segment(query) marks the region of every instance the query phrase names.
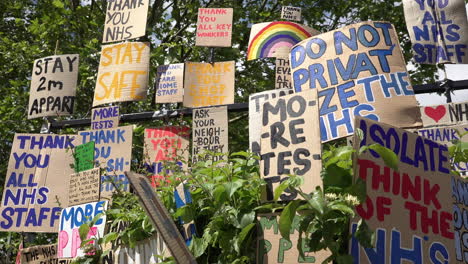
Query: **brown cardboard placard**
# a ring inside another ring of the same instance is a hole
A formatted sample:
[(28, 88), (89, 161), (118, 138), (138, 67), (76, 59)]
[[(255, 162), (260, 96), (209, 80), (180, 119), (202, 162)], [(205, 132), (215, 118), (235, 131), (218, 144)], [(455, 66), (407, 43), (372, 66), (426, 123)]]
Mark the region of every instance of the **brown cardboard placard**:
[(198, 15), (196, 35), (196, 46), (221, 47), (231, 47), (232, 32), (233, 10), (232, 8), (198, 8)]
[(354, 115), (362, 116), (404, 128), (420, 127), (422, 125), (419, 108), (412, 89), (395, 29), (391, 23), (370, 21), (351, 25), (307, 39), (295, 46), (291, 49), (290, 60), (293, 86), (296, 92), (311, 89), (318, 90), (320, 106), (320, 125), (322, 142), (326, 142), (353, 134)]
[(296, 215), (294, 220), (293, 220), (291, 229), (293, 232), (290, 236), (290, 241), (288, 241), (282, 237), (279, 231), (279, 223), (280, 213), (273, 213), (271, 214), (260, 214), (257, 216), (259, 233), (257, 240), (257, 259), (256, 263), (261, 264), (284, 263), (321, 263), (331, 255), (331, 251), (323, 250), (316, 252), (312, 252), (308, 246), (307, 239), (303, 239), (302, 247), (305, 257), (306, 258), (302, 258), (297, 248), (299, 234), (297, 230), (299, 228), (298, 223), (299, 215)]
[(368, 146), (374, 144), (382, 145), (394, 151), (398, 158), (398, 172), (386, 166), (382, 158), (375, 152), (368, 150), (357, 156), (358, 150), (354, 154), (354, 180), (360, 179), (365, 181), (367, 198), (364, 203), (356, 207), (357, 217), (351, 221), (350, 229), (353, 234), (357, 230), (358, 216), (364, 219), (371, 230), (375, 230), (377, 248), (365, 250), (353, 236), (350, 242), (350, 253), (358, 263), (404, 263), (411, 261), (415, 263), (431, 263), (435, 259), (434, 252), (440, 252), (438, 259), (443, 263), (456, 263), (454, 253), (454, 242), (451, 190), (450, 186), (449, 155), (447, 147), (420, 136), (414, 133), (385, 124), (360, 117), (355, 117), (355, 126), (362, 131), (362, 142), (356, 133), (353, 140), (356, 151), (362, 146)]
[(40, 245), (21, 249), (21, 263), (24, 264), (33, 264), (54, 263), (58, 263), (57, 260), (57, 244), (53, 244), (49, 245)]
[(468, 38), (468, 25), (465, 1), (461, 0), (428, 1), (402, 0), (403, 4), (406, 23), (412, 44), (415, 63), (427, 64), (448, 63), (460, 63), (464, 64), (468, 63), (468, 52), (467, 48)]
[[(106, 172), (101, 175), (101, 198), (109, 198), (115, 190), (115, 186), (122, 187), (124, 191), (129, 191), (128, 182), (123, 172), (130, 170), (132, 158), (132, 146), (133, 126), (122, 126), (110, 129), (94, 130), (79, 131), (78, 135), (83, 142), (94, 141), (95, 143), (95, 160), (99, 165), (100, 168), (105, 168)], [(115, 181), (113, 185), (111, 181)]]
[(265, 22), (252, 25), (249, 40), (249, 44), (247, 54), (247, 60), (269, 57), (279, 57), (283, 58), (288, 56), (291, 48), (298, 43), (314, 35), (320, 34), (320, 32), (312, 28), (292, 22), (286, 21), (276, 21), (274, 22)]
[(80, 144), (80, 139), (74, 135), (32, 134), (15, 134), (9, 161), (0, 211), (0, 231), (19, 232), (56, 232), (59, 225), (59, 214), (62, 208), (59, 206), (67, 206), (68, 200), (69, 175), (75, 172), (71, 166), (74, 162), (71, 149)]
[(281, 19), (284, 19), (294, 21), (301, 21), (301, 9), (300, 7), (286, 6), (282, 6)]
[(289, 62), (289, 58), (276, 58), (275, 63), (275, 88), (278, 89), (292, 89), (291, 76), (291, 70)]
[[(453, 146), (453, 140), (459, 140), (466, 142), (468, 137), (466, 134), (460, 139), (460, 137), (457, 133), (457, 131), (462, 135), (468, 131), (468, 124), (463, 125), (449, 126), (442, 127), (426, 128), (418, 129), (418, 134), (433, 141), (437, 142), (441, 144), (445, 144), (448, 146)], [(454, 164), (455, 168), (460, 174), (464, 176), (468, 176), (468, 163), (464, 162)]]
[(119, 110), (119, 106), (106, 106), (108, 107), (104, 107), (94, 108), (92, 109), (91, 122), (91, 129), (95, 130), (96, 129), (107, 129), (114, 128), (119, 126), (119, 117), (120, 119)]
[(147, 93), (150, 52), (150, 46), (148, 42), (126, 42), (122, 43), (102, 46), (102, 49), (94, 95), (93, 106), (116, 102), (131, 101), (136, 101), (145, 99)]
[(425, 106), (420, 106), (421, 115), (424, 127), (428, 127), (450, 125), (459, 125), (468, 123), (468, 102), (464, 102), (460, 103), (453, 103), (437, 105)]
[(70, 178), (69, 191), (69, 201), (68, 206), (72, 206), (87, 203), (99, 201), (100, 195), (100, 168), (95, 168), (90, 170), (82, 171), (78, 173), (71, 174)]
[(230, 104), (234, 103), (234, 87), (235, 65), (234, 61), (228, 61), (226, 62), (202, 63), (194, 62), (187, 62), (185, 66), (184, 95), (183, 105), (186, 107), (199, 107), (219, 105)]
[(186, 170), (189, 156), (189, 140), (190, 128), (183, 126), (164, 126), (166, 127), (150, 128), (145, 129), (145, 136), (143, 158), (148, 169), (153, 174), (152, 179), (152, 183), (153, 187), (159, 186), (163, 182), (167, 182), (170, 180), (166, 177), (172, 174), (172, 170), (177, 168), (167, 168), (167, 162), (176, 162), (180, 169)]
[[(202, 108), (193, 109), (192, 114), (192, 162), (195, 163), (200, 160), (211, 160), (214, 162), (221, 160), (227, 161), (228, 145), (228, 115), (227, 106), (222, 106), (218, 107)], [(216, 153), (223, 153), (223, 155), (204, 155), (206, 150)]]
[(274, 90), (270, 90), (249, 95), (249, 146), (251, 151), (255, 153), (260, 153), (260, 139), (262, 124), (261, 122), (262, 118), (263, 104), (265, 101), (289, 94), (293, 93), (293, 90), (287, 89), (278, 89)]
[[(266, 192), (262, 194), (262, 199), (268, 201), (273, 200), (274, 191), (279, 184), (291, 174), (299, 175), (304, 177), (304, 183), (301, 187), (304, 192), (308, 193), (314, 190), (318, 186), (322, 186), (322, 182), (320, 174), (322, 166), (321, 157), (321, 146), (319, 125), (318, 104), (316, 90), (309, 90), (268, 100), (263, 104), (260, 146), (261, 150), (260, 173), (261, 177), (265, 179), (266, 183)], [(292, 200), (299, 198), (297, 193), (292, 191), (286, 191), (278, 197), (282, 201)]]
[(453, 214), (453, 225), (455, 249), (455, 259), (457, 262), (468, 263), (468, 249), (466, 246), (465, 234), (468, 232), (468, 218), (465, 216), (468, 209), (468, 200), (464, 198), (468, 196), (468, 181), (466, 178), (462, 178), (458, 176), (451, 175), (451, 191)]
[(107, 8), (103, 38), (103, 43), (107, 43), (137, 38), (145, 35), (146, 31), (146, 23), (149, 4), (149, 0), (127, 1), (129, 0), (112, 0), (107, 2)]
[(79, 66), (79, 54), (68, 54), (66, 55), (59, 55), (51, 56), (35, 60), (32, 73), (31, 80), (28, 114), (28, 119), (47, 116), (61, 116), (73, 114), (74, 109), (75, 97)]
[(126, 175), (133, 187), (144, 209), (149, 216), (153, 224), (160, 233), (164, 241), (171, 253), (177, 263), (185, 263), (196, 264), (196, 260), (186, 246), (185, 242), (167, 210), (159, 199), (157, 195), (153, 190), (149, 181), (144, 175), (140, 175), (129, 171)]
[(162, 65), (157, 67), (156, 79), (155, 88), (156, 91), (155, 96), (155, 103), (175, 103), (183, 101), (184, 89), (184, 63), (179, 63), (177, 64)]

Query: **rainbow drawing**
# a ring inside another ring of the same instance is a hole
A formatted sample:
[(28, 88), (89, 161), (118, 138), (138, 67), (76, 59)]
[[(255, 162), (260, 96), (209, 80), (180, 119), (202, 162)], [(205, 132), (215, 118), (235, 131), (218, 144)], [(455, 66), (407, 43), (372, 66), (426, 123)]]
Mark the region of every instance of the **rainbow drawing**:
[(278, 57), (279, 53), (287, 54), (291, 47), (303, 40), (312, 36), (315, 30), (289, 21), (279, 21), (275, 22), (272, 22), (256, 24), (252, 26), (247, 55), (247, 59), (250, 60), (267, 57)]

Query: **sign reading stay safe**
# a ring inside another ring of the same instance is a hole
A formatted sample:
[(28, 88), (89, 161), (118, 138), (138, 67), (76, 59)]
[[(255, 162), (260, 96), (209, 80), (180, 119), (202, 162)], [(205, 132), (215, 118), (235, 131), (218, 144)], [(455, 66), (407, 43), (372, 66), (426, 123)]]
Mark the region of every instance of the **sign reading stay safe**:
[(354, 132), (353, 124), (354, 116), (361, 116), (406, 128), (422, 126), (418, 107), (406, 68), (406, 64), (402, 55), (395, 28), (389, 22), (364, 22), (348, 26), (307, 39), (292, 48), (290, 58), (293, 86), (296, 92), (312, 89), (318, 90), (320, 113), (320, 120), (321, 140), (325, 142), (350, 135)]
[(148, 74), (150, 47), (148, 42), (125, 42), (123, 43), (102, 46), (102, 49), (97, 78), (94, 96), (93, 105), (94, 106), (115, 102), (132, 101), (142, 100), (146, 98), (148, 82)]
[(78, 73), (79, 54), (69, 54), (67, 55), (61, 55), (42, 58), (34, 61), (33, 72), (32, 71), (29, 102), (28, 119), (47, 116), (58, 116), (69, 115), (73, 113)]

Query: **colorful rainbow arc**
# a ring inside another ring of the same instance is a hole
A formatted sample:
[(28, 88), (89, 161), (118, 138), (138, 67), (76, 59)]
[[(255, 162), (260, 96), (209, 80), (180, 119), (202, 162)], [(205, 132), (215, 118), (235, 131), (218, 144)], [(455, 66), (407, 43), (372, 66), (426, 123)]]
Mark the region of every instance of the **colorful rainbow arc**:
[(291, 47), (303, 40), (312, 36), (310, 32), (306, 31), (301, 25), (286, 21), (278, 21), (270, 23), (257, 33), (250, 43), (247, 54), (247, 59), (250, 60), (267, 57), (275, 57), (275, 51), (282, 47)]

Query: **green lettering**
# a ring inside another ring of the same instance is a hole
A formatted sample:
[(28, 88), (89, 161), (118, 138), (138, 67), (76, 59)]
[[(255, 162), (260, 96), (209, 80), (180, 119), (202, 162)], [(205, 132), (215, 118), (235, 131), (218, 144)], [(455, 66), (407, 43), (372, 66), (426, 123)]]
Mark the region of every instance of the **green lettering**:
[(278, 263), (283, 263), (284, 261), (284, 252), (292, 248), (292, 243), (289, 241), (283, 238), (281, 238), (279, 242), (278, 259), (277, 257)]

